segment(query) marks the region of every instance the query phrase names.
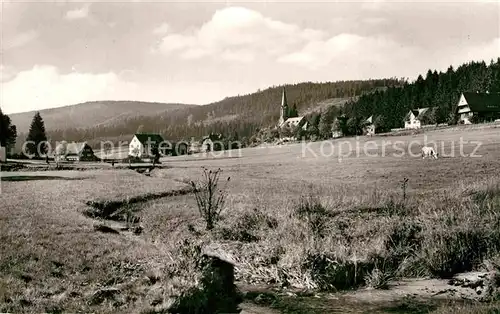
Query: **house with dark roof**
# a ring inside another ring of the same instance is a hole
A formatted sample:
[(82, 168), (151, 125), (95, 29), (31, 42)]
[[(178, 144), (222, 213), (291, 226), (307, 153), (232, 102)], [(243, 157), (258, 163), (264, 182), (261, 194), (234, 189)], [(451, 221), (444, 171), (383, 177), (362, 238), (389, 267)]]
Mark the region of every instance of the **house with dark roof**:
[(129, 145), (129, 155), (131, 156), (140, 158), (145, 157), (150, 157), (152, 147), (156, 145), (159, 149), (161, 154), (165, 154), (166, 152), (160, 150), (168, 148), (168, 144), (161, 144), (165, 142), (163, 138), (160, 134), (144, 133), (138, 133), (140, 134), (135, 134)]
[(471, 124), (474, 119), (478, 121), (493, 121), (500, 118), (500, 93), (481, 93), (465, 92), (461, 94), (457, 107), (457, 112), (459, 116), (459, 122), (465, 124)]
[(404, 119), (405, 129), (418, 129), (427, 124), (426, 121), (426, 117), (431, 113), (433, 108), (426, 107), (428, 108), (423, 108), (411, 109), (407, 114)]
[(85, 142), (71, 142), (73, 143), (62, 142), (57, 145), (55, 151), (55, 157), (57, 161), (96, 161), (99, 159), (95, 155), (92, 148)]

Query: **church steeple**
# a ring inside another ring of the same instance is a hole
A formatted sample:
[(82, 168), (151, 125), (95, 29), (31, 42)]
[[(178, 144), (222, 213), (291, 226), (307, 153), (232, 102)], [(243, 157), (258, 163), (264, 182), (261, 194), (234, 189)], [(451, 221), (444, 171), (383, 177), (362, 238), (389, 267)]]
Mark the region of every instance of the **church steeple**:
[(278, 125), (281, 126), (288, 118), (289, 109), (287, 101), (286, 92), (285, 88), (283, 86), (282, 97), (282, 98), (280, 110), (280, 117)]
[(287, 101), (286, 92), (285, 88), (283, 86), (282, 96), (282, 100), (281, 105), (282, 109), (284, 107), (288, 107)]

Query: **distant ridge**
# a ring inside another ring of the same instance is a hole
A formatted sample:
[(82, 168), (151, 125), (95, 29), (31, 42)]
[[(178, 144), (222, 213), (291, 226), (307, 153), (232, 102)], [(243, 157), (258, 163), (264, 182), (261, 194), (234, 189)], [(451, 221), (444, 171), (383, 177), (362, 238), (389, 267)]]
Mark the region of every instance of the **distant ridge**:
[[(176, 103), (144, 102), (139, 101), (92, 101), (88, 102), (60, 107), (41, 110), (39, 111), (44, 121), (47, 130), (61, 130), (71, 128), (91, 128), (101, 126), (106, 126), (122, 122), (128, 118), (140, 116), (152, 116), (174, 110), (187, 108), (196, 105), (191, 105)], [(30, 112), (17, 113), (9, 115), (16, 126), (19, 132), (27, 132), (29, 128), (32, 118), (36, 111), (28, 111)]]

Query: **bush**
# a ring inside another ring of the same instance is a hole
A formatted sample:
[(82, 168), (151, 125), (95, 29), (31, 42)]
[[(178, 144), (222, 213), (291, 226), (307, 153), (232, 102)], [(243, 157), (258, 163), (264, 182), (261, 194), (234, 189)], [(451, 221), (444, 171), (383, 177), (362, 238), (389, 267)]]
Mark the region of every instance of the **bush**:
[(476, 228), (468, 228), (456, 230), (441, 230), (437, 232), (433, 232), (424, 239), (422, 251), (422, 260), (432, 275), (442, 278), (449, 278), (458, 273), (472, 270), (476, 266), (480, 264), (487, 255), (489, 249), (493, 248), (496, 244), (492, 243), (492, 237), (486, 231)]
[(311, 196), (306, 197), (302, 197), (298, 206), (296, 209), (295, 213), (298, 218), (306, 222), (309, 230), (314, 238), (324, 238), (326, 228), (329, 217), (329, 213), (325, 207), (321, 203), (317, 197)]
[(322, 253), (315, 253), (313, 254), (308, 254), (302, 268), (310, 273), (311, 278), (319, 289), (323, 291), (329, 291), (351, 289), (363, 285), (365, 277), (373, 270), (374, 264), (370, 262), (366, 263), (365, 262), (341, 261), (326, 254)]
[(269, 216), (255, 207), (252, 211), (245, 212), (236, 217), (234, 222), (224, 227), (218, 228), (217, 232), (220, 237), (225, 240), (244, 242), (255, 242), (260, 240), (260, 237), (254, 234), (255, 232), (265, 228), (274, 229), (279, 225), (275, 218)]
[[(196, 184), (193, 180), (190, 183), (192, 187), (199, 212), (201, 216), (205, 221), (207, 230), (212, 230), (220, 218), (220, 214), (223, 209), (227, 195), (225, 187), (221, 188), (218, 187), (220, 175), (222, 171), (220, 168), (218, 170), (214, 171), (203, 168), (203, 176), (201, 181)], [(230, 178), (229, 176), (226, 182), (229, 182)]]

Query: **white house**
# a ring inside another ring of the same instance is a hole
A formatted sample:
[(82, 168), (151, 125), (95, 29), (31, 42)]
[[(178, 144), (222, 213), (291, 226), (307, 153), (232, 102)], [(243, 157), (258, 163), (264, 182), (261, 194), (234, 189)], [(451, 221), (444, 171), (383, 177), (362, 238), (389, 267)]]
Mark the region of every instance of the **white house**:
[(151, 145), (160, 145), (164, 140), (161, 135), (157, 134), (146, 134), (142, 133), (140, 134), (135, 134), (132, 140), (129, 145), (129, 155), (131, 156), (140, 158), (145, 157), (149, 157), (151, 152)]
[(421, 128), (424, 123), (422, 123), (422, 119), (429, 110), (431, 108), (417, 108), (419, 109), (414, 109), (410, 110), (408, 114), (405, 117), (405, 129), (417, 129)]
[(496, 119), (500, 119), (500, 93), (479, 93), (465, 92), (461, 94), (457, 107), (457, 112), (459, 116), (459, 122), (465, 124), (471, 124), (472, 117), (477, 116), (480, 120), (491, 121)]
[(371, 136), (375, 135), (375, 125), (373, 122), (373, 116), (370, 116), (369, 118), (365, 120), (365, 124), (366, 124), (364, 128), (364, 132), (366, 135)]
[(0, 147), (0, 162), (6, 162), (6, 148), (1, 146)]

